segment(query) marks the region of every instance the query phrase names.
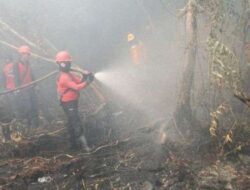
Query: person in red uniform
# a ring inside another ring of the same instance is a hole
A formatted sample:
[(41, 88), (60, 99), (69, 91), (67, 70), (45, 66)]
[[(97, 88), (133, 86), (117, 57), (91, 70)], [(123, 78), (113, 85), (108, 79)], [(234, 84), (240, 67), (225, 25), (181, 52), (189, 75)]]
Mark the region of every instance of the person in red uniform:
[[(8, 125), (16, 115), (16, 101), (15, 94), (11, 93), (6, 95), (3, 100), (5, 102), (1, 102), (2, 106), (0, 106), (1, 112), (1, 122), (7, 124), (4, 126), (2, 126), (2, 132), (4, 139), (4, 141), (7, 141), (11, 139), (10, 134), (10, 125)], [(2, 78), (3, 86), (5, 90), (11, 90), (15, 88), (14, 84), (14, 80), (13, 67), (12, 56), (10, 55), (6, 55), (5, 60), (5, 64), (3, 69)], [(7, 106), (6, 104), (7, 102)]]
[(5, 65), (3, 69), (3, 76), (4, 86), (5, 90), (11, 90), (15, 89), (15, 81), (13, 67), (12, 57), (11, 56), (7, 56), (5, 59)]
[[(33, 77), (30, 65), (29, 59), (31, 51), (30, 47), (25, 45), (19, 47), (18, 51), (19, 55), (19, 59), (17, 63), (10, 62), (6, 64), (3, 70), (3, 74), (5, 79), (5, 89), (8, 90), (12, 90), (16, 88), (29, 83), (33, 81)], [(13, 104), (15, 104), (15, 117), (18, 119), (26, 119), (28, 127), (38, 127), (38, 114), (37, 101), (34, 89), (35, 88), (31, 87), (17, 92), (14, 92), (15, 100)]]
[(129, 45), (130, 51), (131, 61), (136, 65), (138, 65), (144, 63), (145, 59), (145, 55), (144, 48), (142, 42), (137, 39), (136, 38), (134, 34), (130, 33), (127, 36), (127, 40)]
[(87, 143), (83, 133), (82, 123), (81, 122), (78, 111), (78, 100), (80, 95), (80, 91), (89, 85), (94, 79), (94, 75), (89, 72), (82, 74), (82, 79), (75, 75), (71, 71), (71, 58), (70, 54), (66, 51), (62, 51), (57, 53), (56, 58), (56, 62), (59, 66), (60, 73), (57, 82), (57, 88), (58, 94), (60, 98), (60, 103), (67, 117), (68, 121), (68, 130), (70, 137), (70, 144), (72, 149), (83, 148), (88, 149)]

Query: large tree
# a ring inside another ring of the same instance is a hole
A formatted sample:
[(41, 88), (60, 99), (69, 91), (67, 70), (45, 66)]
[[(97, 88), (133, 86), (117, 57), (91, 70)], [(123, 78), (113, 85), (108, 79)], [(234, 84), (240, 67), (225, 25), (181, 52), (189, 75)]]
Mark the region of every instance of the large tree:
[(197, 42), (197, 8), (195, 0), (189, 0), (186, 6), (182, 11), (182, 13), (185, 13), (186, 17), (186, 45), (187, 43), (186, 52), (186, 58), (184, 64), (184, 70), (181, 83), (178, 99), (177, 106), (174, 114), (176, 120), (177, 126), (182, 127), (188, 125), (192, 126), (193, 125), (195, 120), (192, 113), (191, 105), (190, 100), (191, 102), (191, 95), (194, 77), (195, 71), (196, 60)]

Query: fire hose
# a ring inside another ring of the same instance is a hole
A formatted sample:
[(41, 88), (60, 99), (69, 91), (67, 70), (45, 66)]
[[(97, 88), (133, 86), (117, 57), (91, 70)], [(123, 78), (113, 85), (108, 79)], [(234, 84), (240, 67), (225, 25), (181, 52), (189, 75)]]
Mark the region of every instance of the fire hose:
[[(0, 92), (0, 96), (3, 95), (4, 95), (18, 91), (22, 90), (26, 88), (29, 88), (40, 82), (41, 82), (46, 79), (48, 79), (48, 78), (53, 76), (59, 72), (59, 71), (55, 70), (57, 71), (53, 71), (40, 78), (37, 79), (29, 83), (16, 88), (12, 90), (8, 90), (3, 92)], [(105, 102), (105, 97), (101, 94), (99, 90), (96, 86), (97, 85), (93, 84), (92, 87), (93, 90), (101, 101), (104, 102)], [(86, 74), (84, 73), (85, 71), (81, 69), (81, 71), (78, 67), (77, 69), (73, 68), (72, 70), (71, 68), (71, 71), (79, 73), (82, 75)]]
[(58, 73), (58, 71), (55, 71), (51, 72), (44, 76), (31, 82), (16, 88), (12, 90), (8, 90), (3, 92), (0, 92), (0, 96), (3, 95), (4, 95), (15, 92), (16, 91), (23, 90), (21, 89), (29, 88), (33, 86), (37, 83), (42, 81)]
[[(23, 85), (13, 90), (6, 91), (2, 92), (0, 92), (0, 96), (3, 95), (11, 93), (22, 89), (30, 87), (39, 82), (44, 80), (57, 73), (58, 73), (58, 71), (54, 71), (46, 75), (45, 76), (31, 82), (31, 83)], [(101, 101), (102, 103), (106, 102), (106, 98), (104, 96), (101, 92), (100, 90), (94, 82), (93, 82), (91, 86), (90, 86), (94, 92), (98, 97)], [(33, 57), (41, 59), (45, 61), (54, 63), (54, 61), (53, 60), (39, 55), (31, 52), (31, 54)], [(15, 46), (4, 41), (0, 40), (0, 43), (8, 47), (16, 50), (19, 49)], [(76, 66), (76, 69), (72, 69), (72, 70), (77, 72), (84, 73), (84, 69), (83, 71), (79, 66)]]

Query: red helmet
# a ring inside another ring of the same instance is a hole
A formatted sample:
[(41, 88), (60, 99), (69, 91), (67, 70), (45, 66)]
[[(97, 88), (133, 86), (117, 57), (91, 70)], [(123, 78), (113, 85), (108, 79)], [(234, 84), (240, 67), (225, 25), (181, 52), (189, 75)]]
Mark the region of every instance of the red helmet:
[(29, 46), (25, 45), (22, 46), (21, 45), (18, 49), (18, 52), (21, 54), (30, 54), (31, 52), (31, 50)]
[(71, 55), (66, 51), (61, 51), (57, 53), (55, 60), (57, 62), (68, 62), (72, 60), (71, 57)]

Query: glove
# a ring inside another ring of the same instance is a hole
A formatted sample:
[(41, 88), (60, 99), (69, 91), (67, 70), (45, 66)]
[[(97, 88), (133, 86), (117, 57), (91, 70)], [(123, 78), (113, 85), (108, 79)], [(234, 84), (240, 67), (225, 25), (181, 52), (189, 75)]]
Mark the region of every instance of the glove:
[(87, 76), (86, 82), (89, 84), (92, 82), (93, 82), (93, 81), (95, 77), (94, 77), (93, 73), (89, 73)]
[(87, 80), (88, 76), (88, 74), (87, 73), (83, 73), (82, 76), (82, 80), (81, 81), (83, 82)]

